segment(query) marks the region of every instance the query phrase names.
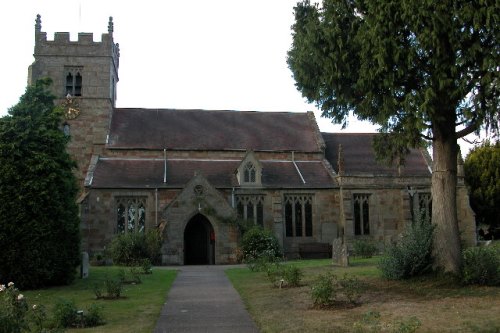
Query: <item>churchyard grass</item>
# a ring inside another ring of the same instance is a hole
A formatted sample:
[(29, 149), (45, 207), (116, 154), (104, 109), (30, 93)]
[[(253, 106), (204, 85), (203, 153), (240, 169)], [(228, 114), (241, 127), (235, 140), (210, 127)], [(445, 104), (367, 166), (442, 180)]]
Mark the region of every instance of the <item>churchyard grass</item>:
[[(121, 269), (129, 272), (130, 268), (112, 266), (110, 267), (90, 267), (90, 273), (88, 279), (76, 279), (72, 285), (22, 292), (28, 299), (29, 304), (42, 304), (46, 306), (50, 315), (52, 307), (58, 299), (73, 300), (78, 308), (84, 310), (92, 303), (102, 306), (102, 314), (106, 323), (105, 325), (86, 329), (69, 329), (65, 332), (74, 332), (83, 333), (88, 332), (119, 333), (128, 332), (132, 333), (147, 332), (152, 332), (166, 298), (167, 293), (176, 275), (176, 271), (160, 268), (154, 268), (152, 274), (141, 275), (142, 284), (124, 284), (121, 298), (113, 300), (109, 299), (96, 299), (93, 287), (97, 284), (103, 286), (106, 278), (112, 278), (117, 279)], [(107, 289), (103, 288), (103, 294)]]
[[(402, 281), (390, 281), (383, 279), (377, 267), (378, 257), (367, 259), (351, 259), (351, 266), (346, 268), (331, 265), (331, 260), (303, 260), (287, 262), (301, 268), (304, 274), (301, 287), (279, 289), (272, 286), (264, 272), (252, 272), (246, 268), (235, 268), (226, 270), (227, 275), (239, 293), (257, 325), (263, 333), (274, 332), (461, 332), (500, 332), (500, 318), (496, 314), (500, 313), (500, 287), (462, 286), (454, 280), (443, 277), (429, 276)], [(311, 287), (317, 275), (329, 272), (341, 277), (346, 273), (357, 277), (366, 284), (358, 306), (323, 309), (314, 308), (311, 296)]]

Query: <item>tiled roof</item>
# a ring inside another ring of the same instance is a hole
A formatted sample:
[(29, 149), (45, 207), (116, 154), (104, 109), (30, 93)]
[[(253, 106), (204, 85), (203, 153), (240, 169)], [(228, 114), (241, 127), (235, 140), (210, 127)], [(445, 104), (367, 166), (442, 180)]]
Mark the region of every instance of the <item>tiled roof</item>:
[(316, 125), (307, 113), (277, 112), (223, 111), (156, 109), (132, 109), (120, 108), (114, 110), (112, 118), (108, 143), (106, 147), (114, 149), (156, 149), (183, 150), (236, 150), (316, 152), (321, 150), (318, 142)]
[[(367, 174), (397, 176), (398, 174), (397, 166), (388, 166), (376, 161), (375, 154), (373, 147), (373, 138), (378, 134), (374, 133), (322, 133), (326, 146), (325, 154), (327, 159), (330, 163), (336, 172), (338, 172), (338, 154), (339, 144), (342, 145), (344, 160), (344, 171), (346, 175)], [(422, 152), (417, 149), (411, 149), (409, 154), (405, 159), (405, 163), (400, 176), (430, 176), (430, 171)]]
[[(130, 159), (104, 158), (99, 160), (94, 171), (90, 187), (95, 188), (183, 188), (196, 173), (203, 175), (214, 187), (227, 188), (238, 186), (235, 172), (240, 162), (236, 160), (203, 160), (185, 159), (167, 160), (167, 166), (166, 183), (163, 182), (164, 174), (164, 161), (159, 159)], [(321, 161), (307, 162), (296, 162), (306, 183), (303, 183), (295, 167), (291, 161), (261, 161), (263, 169), (262, 182), (263, 187), (272, 188), (295, 188), (299, 189), (316, 188), (331, 188), (334, 184), (327, 170)]]

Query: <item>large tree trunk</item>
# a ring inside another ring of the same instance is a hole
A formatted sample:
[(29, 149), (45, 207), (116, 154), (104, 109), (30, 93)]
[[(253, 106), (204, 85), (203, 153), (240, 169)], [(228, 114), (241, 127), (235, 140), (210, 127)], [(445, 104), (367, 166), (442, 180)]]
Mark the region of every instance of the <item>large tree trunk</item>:
[[(456, 196), (457, 174), (457, 155), (458, 151), (455, 133), (454, 131), (449, 132), (450, 127), (445, 126), (446, 130), (442, 127), (434, 126), (433, 131), (434, 136), (433, 147), (432, 197), (432, 221), (436, 226), (434, 238), (434, 243), (433, 256), (435, 261), (434, 267), (447, 273), (459, 274), (461, 263), (461, 246), (458, 225)], [(454, 123), (451, 127), (454, 129)]]

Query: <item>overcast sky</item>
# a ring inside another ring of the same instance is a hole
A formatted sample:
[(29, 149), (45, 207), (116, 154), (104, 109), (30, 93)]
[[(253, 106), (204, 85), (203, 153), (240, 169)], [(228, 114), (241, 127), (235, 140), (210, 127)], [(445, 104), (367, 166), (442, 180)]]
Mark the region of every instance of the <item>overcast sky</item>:
[[(114, 17), (114, 41), (120, 44), (120, 59), (117, 107), (170, 108), (187, 108), (264, 111), (314, 111), (320, 130), (330, 132), (340, 131), (340, 127), (321, 117), (315, 106), (307, 103), (295, 88), (293, 79), (286, 63), (286, 54), (292, 40), (290, 28), (294, 21), (293, 8), (298, 0), (165, 0), (161, 1), (145, 0), (140, 1), (100, 0), (19, 0), (0, 2), (0, 30), (2, 34), (2, 48), (0, 66), (0, 116), (6, 115), (8, 108), (16, 103), (25, 90), (28, 66), (33, 62), (34, 28), (36, 15), (41, 14), (42, 30), (48, 33), (48, 39), (53, 39), (53, 32), (71, 32), (71, 40), (77, 40), (77, 32), (93, 32), (95, 41), (100, 41), (102, 33), (107, 33), (109, 15)], [(375, 132), (377, 127), (365, 122), (360, 122), (353, 118), (345, 132)]]

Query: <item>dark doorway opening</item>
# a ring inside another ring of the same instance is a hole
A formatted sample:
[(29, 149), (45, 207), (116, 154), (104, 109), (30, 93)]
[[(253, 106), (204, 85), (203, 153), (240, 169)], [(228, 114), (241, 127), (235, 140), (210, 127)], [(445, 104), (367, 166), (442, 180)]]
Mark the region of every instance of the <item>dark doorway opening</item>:
[(211, 224), (207, 218), (200, 214), (196, 214), (187, 224), (184, 233), (184, 265), (200, 265), (215, 264), (215, 236), (213, 228)]

